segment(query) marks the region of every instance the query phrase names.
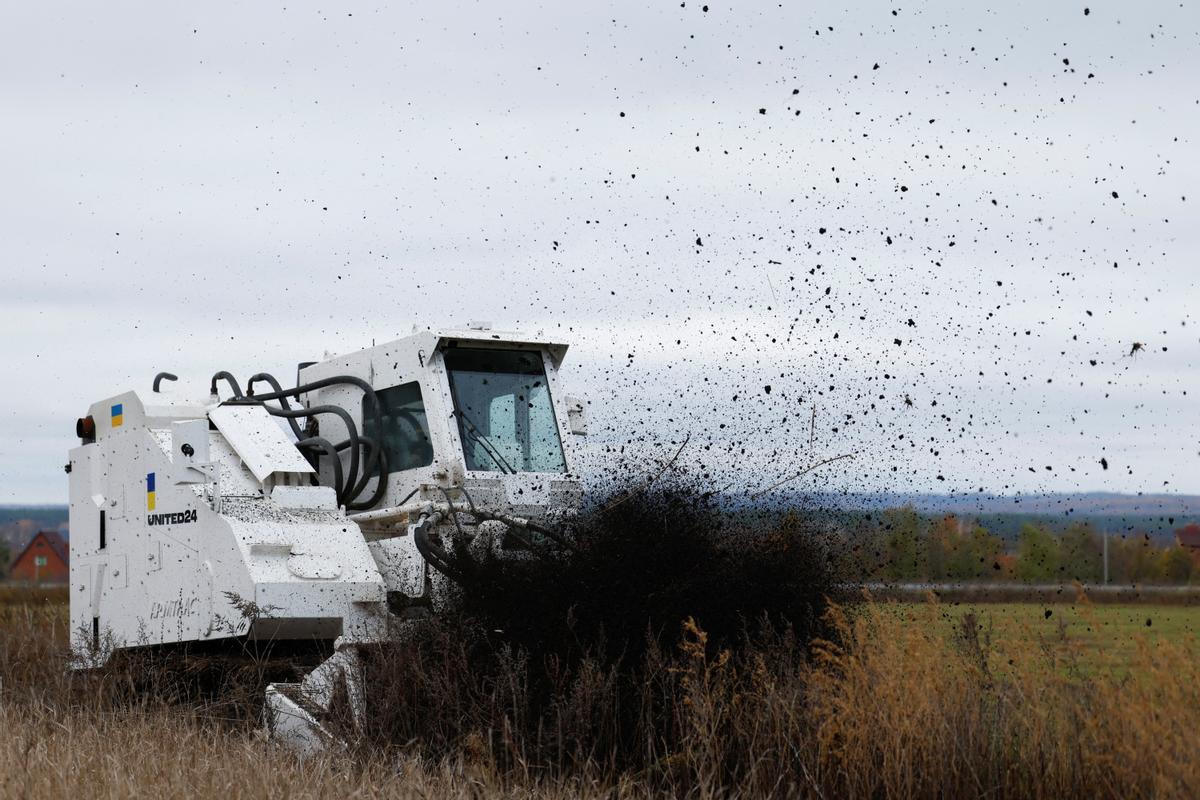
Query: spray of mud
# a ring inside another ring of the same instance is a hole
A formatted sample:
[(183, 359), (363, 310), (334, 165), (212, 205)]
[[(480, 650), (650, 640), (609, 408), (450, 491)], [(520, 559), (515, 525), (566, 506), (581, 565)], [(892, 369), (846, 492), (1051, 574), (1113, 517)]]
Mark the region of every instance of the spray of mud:
[(466, 587), (461, 613), (437, 617), (374, 651), (366, 661), (373, 708), (363, 742), (372, 749), (398, 745), (436, 759), (483, 746), (493, 761), (564, 768), (600, 763), (619, 769), (641, 768), (678, 735), (681, 672), (676, 665), (682, 642), (699, 643), (714, 656), (751, 660), (770, 650), (783, 659), (803, 659), (808, 641), (828, 635), (823, 618), (830, 601), (845, 601), (853, 596), (836, 543), (799, 513), (761, 518), (718, 506), (710, 496), (682, 483), (613, 497), (585, 515), (576, 529), (576, 549), (549, 557), (493, 564), (489, 579)]
[(827, 597), (841, 595), (845, 586), (835, 548), (798, 513), (772, 521), (721, 509), (706, 495), (682, 485), (602, 501), (579, 525), (576, 550), (558, 557), (495, 563), (492, 578), (465, 592), (464, 615), (502, 642), (532, 652), (606, 654), (610, 660), (639, 658), (649, 643), (672, 647), (684, 620), (692, 617), (707, 633), (712, 647), (737, 647), (749, 629), (764, 622), (775, 628), (790, 627), (805, 640), (818, 632)]

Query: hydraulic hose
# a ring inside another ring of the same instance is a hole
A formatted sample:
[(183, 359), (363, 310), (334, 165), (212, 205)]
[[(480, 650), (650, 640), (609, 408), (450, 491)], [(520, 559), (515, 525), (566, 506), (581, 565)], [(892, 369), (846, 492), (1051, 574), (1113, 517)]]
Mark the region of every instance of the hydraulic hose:
[[(386, 490), (386, 481), (389, 471), (386, 451), (382, 450), (378, 442), (374, 439), (360, 434), (359, 441), (361, 445), (367, 448), (369, 453), (378, 451), (378, 464), (377, 485), (370, 498), (363, 502), (354, 502), (347, 505), (348, 510), (365, 510), (374, 507), (382, 498)], [(364, 490), (372, 475), (364, 470), (357, 486), (352, 489), (349, 496), (356, 499)], [(346, 450), (350, 445), (350, 440), (345, 440), (334, 445), (335, 450), (339, 452)]]
[[(300, 385), (288, 390), (278, 389), (278, 382), (274, 381), (272, 387), (275, 390), (270, 393), (255, 395), (256, 399), (263, 400), (274, 400), (287, 395), (296, 395), (335, 385), (346, 384), (355, 386), (363, 391), (371, 406), (371, 412), (380, 431), (383, 425), (382, 414), (382, 408), (374, 388), (365, 380), (352, 376), (335, 376)], [(260, 378), (266, 381), (266, 376)]]
[[(381, 484), (386, 482), (389, 471), (388, 466), (384, 460), (386, 452), (382, 450), (382, 444), (360, 434), (360, 441), (376, 445), (381, 449), (378, 455), (380, 462), (377, 476)], [(364, 470), (357, 486), (352, 490), (351, 497), (356, 498), (364, 491), (368, 482), (373, 475), (370, 469), (370, 460)], [(374, 507), (382, 497), (383, 493), (378, 487), (370, 500), (361, 503), (356, 502), (347, 507), (353, 510), (365, 510)], [(406, 419), (415, 430), (421, 430), (421, 426), (416, 420), (413, 414), (404, 410), (394, 409), (393, 414), (400, 419)], [(344, 449), (346, 443), (337, 444), (339, 450)]]
[[(374, 388), (364, 380), (353, 376), (336, 376), (311, 382), (284, 391), (278, 380), (269, 373), (258, 373), (251, 377), (244, 395), (233, 375), (226, 371), (220, 371), (213, 376), (210, 389), (212, 394), (217, 394), (217, 382), (222, 379), (229, 384), (235, 398), (252, 398), (262, 403), (270, 414), (286, 419), (297, 441), (330, 452), (337, 476), (335, 489), (340, 501), (349, 510), (366, 510), (379, 503), (386, 490), (387, 467), (385, 454), (380, 443), (367, 437), (360, 437), (352, 417), (342, 408), (331, 405), (292, 409), (286, 397), (334, 385), (349, 384), (362, 390), (378, 431), (383, 432), (382, 408)], [(308, 417), (321, 413), (331, 413), (339, 415), (346, 426), (349, 437), (347, 441), (335, 447), (319, 437), (305, 437), (296, 419)], [(378, 480), (375, 490), (366, 502), (356, 502), (372, 476), (377, 473)], [(270, 393), (254, 395), (254, 384), (260, 381), (267, 383), (273, 389)], [(339, 451), (349, 448), (349, 464), (343, 476)], [(361, 478), (359, 474), (359, 446), (367, 447)], [(174, 380), (174, 376), (163, 373), (156, 377), (154, 387), (157, 392), (160, 378), (164, 376)], [(265, 404), (267, 400), (279, 400), (280, 409)], [(333, 452), (326, 450), (325, 445), (329, 445)]]
[(428, 517), (424, 517), (413, 529), (414, 543), (422, 557), (432, 566), (447, 577), (462, 585), (467, 582), (467, 575), (455, 565), (453, 557), (443, 548), (430, 540), (426, 527), (429, 521)]
[[(367, 454), (366, 464), (369, 465), (372, 458), (377, 460), (380, 455), (376, 452), (380, 446), (375, 439), (360, 434), (358, 438), (359, 445), (364, 448)], [(365, 467), (356, 484), (352, 487), (348, 487), (350, 498), (357, 498), (363, 491), (373, 475)], [(346, 440), (335, 445), (336, 449), (340, 452), (347, 449), (350, 445), (350, 441)], [(383, 479), (384, 471), (381, 471), (379, 478)]]
[(244, 397), (243, 393), (234, 376), (227, 371), (221, 370), (212, 376), (210, 388), (210, 394), (217, 395), (217, 382), (224, 379), (232, 389), (234, 398), (240, 398)]
[(319, 449), (323, 451), (330, 459), (334, 476), (334, 486), (337, 499), (339, 505), (343, 504), (345, 492), (342, 464), (338, 453), (332, 443), (321, 437), (311, 437), (296, 441), (296, 448), (303, 450)]
[(386, 451), (379, 449), (379, 476), (376, 487), (370, 498), (366, 501), (362, 503), (353, 503), (348, 506), (351, 510), (364, 510), (372, 508), (382, 500), (387, 488), (387, 477), (389, 473), (388, 464), (388, 457)]
[[(375, 428), (382, 436), (383, 428), (382, 406), (374, 389), (366, 380), (352, 376), (334, 376), (300, 385), (286, 391), (279, 387), (278, 382), (271, 378), (272, 392), (256, 395), (256, 399), (263, 401), (281, 399), (289, 395), (294, 395), (336, 385), (352, 385), (362, 390), (370, 412), (375, 422)], [(360, 510), (372, 507), (382, 496), (382, 491), (377, 491), (369, 503), (354, 502), (371, 476), (376, 473), (376, 468), (382, 455), (382, 448), (378, 447), (368, 452), (363, 472), (363, 479), (352, 486), (348, 498), (347, 509)], [(251, 378), (251, 388), (256, 379), (267, 381), (268, 376), (264, 372)], [(381, 484), (386, 482), (387, 471), (381, 469), (378, 473)]]
[[(269, 384), (276, 393), (282, 393), (283, 389), (277, 380), (270, 373), (257, 373), (249, 379), (246, 389), (248, 397), (254, 397), (254, 383), (261, 380)], [(290, 427), (297, 440), (303, 439), (305, 435), (294, 417), (288, 417), (287, 420)], [(284, 411), (292, 410), (284, 393), (278, 398)]]
[[(331, 413), (339, 416), (347, 428), (349, 440), (349, 456), (350, 460), (345, 479), (347, 486), (355, 485), (358, 475), (359, 453), (359, 440), (356, 427), (349, 413), (340, 407), (332, 405), (322, 405), (305, 408), (286, 410), (263, 404), (264, 408), (273, 416), (288, 418), (305, 417), (325, 413)], [(264, 397), (260, 396), (255, 399), (262, 401)]]

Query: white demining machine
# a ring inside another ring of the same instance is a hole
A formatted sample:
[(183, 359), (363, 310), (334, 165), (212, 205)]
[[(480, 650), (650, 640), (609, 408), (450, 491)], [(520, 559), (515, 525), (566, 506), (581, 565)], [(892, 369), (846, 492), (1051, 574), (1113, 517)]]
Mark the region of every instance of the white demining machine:
[(70, 611), (76, 649), (91, 666), (124, 649), (216, 643), (280, 642), (321, 644), (331, 656), (298, 682), (266, 686), (266, 721), (273, 736), (302, 750), (319, 749), (331, 740), (321, 721), (336, 696), (349, 698), (356, 715), (366, 713), (369, 692), (356, 668), (362, 647), (395, 635), (398, 626), (454, 605), (463, 585), (497, 559), (530, 558), (571, 546), (564, 528), (583, 502), (580, 481), (571, 471), (573, 438), (586, 433), (583, 404), (561, 394), (558, 376), (567, 345), (491, 330), (481, 322), (461, 330), (423, 331), (390, 343), (300, 366), (296, 386), (286, 389), (266, 372), (252, 376), (244, 390), (228, 372), (214, 375), (208, 398), (182, 398), (160, 384), (176, 376), (160, 372), (150, 392), (129, 391), (94, 403), (76, 426), (82, 444), (70, 452)]

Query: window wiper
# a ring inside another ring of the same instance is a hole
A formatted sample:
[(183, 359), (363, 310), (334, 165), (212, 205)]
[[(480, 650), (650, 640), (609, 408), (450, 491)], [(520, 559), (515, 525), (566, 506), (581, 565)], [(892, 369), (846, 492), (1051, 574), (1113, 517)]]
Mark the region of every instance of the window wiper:
[(484, 451), (502, 471), (508, 474), (516, 474), (516, 470), (505, 460), (496, 447), (478, 429), (468, 416), (461, 409), (457, 409), (453, 412), (466, 424), (462, 427), (475, 441), (481, 445)]

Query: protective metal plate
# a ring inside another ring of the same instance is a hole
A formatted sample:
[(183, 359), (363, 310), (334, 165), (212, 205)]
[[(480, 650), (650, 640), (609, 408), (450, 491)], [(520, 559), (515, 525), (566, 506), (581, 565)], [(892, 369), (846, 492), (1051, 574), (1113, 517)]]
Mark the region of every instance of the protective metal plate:
[(236, 406), (225, 405), (210, 411), (209, 417), (246, 466), (260, 482), (275, 473), (291, 473), (312, 474), (312, 468), (263, 407), (254, 405)]

